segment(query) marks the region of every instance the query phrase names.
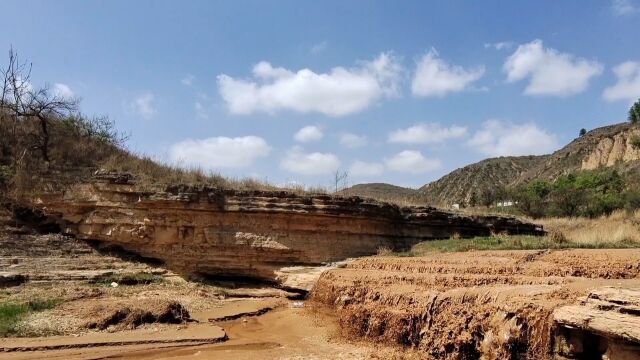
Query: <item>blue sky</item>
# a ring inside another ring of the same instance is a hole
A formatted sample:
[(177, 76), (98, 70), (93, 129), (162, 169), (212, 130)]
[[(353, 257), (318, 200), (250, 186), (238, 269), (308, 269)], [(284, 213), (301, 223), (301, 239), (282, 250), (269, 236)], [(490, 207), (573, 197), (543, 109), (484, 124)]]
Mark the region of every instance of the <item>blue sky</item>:
[(131, 134), (129, 148), (181, 166), (198, 166), (236, 177), (251, 176), (277, 183), (299, 182), (311, 185), (328, 185), (335, 169), (348, 170), (350, 183), (380, 181), (409, 186), (420, 186), (466, 164), (493, 156), (549, 153), (573, 139), (581, 128), (592, 128), (625, 120), (629, 104), (640, 96), (640, 51), (637, 28), (640, 18), (640, 0), (512, 1), (160, 1), (1, 1), (0, 50), (12, 47), (33, 63), (32, 80), (36, 86), (48, 84), (62, 95), (81, 97), (83, 113), (109, 115), (121, 130)]

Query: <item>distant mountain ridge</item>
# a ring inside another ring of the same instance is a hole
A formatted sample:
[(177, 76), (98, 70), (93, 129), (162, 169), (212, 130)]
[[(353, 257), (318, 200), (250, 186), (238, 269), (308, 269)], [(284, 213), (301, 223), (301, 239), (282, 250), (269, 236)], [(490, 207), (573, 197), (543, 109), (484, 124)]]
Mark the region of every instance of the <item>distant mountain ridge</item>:
[(477, 194), (486, 189), (509, 188), (537, 179), (553, 180), (561, 175), (581, 170), (589, 170), (604, 167), (612, 167), (619, 171), (631, 184), (640, 184), (640, 148), (634, 145), (632, 139), (640, 136), (640, 127), (629, 123), (622, 123), (594, 129), (575, 139), (565, 146), (551, 154), (535, 156), (514, 156), (490, 158), (457, 169), (435, 181), (429, 183), (416, 190), (381, 183), (373, 184), (360, 184), (346, 190), (356, 195), (374, 197), (384, 200), (413, 196), (415, 200), (441, 206), (450, 206), (454, 204), (468, 204), (474, 192)]

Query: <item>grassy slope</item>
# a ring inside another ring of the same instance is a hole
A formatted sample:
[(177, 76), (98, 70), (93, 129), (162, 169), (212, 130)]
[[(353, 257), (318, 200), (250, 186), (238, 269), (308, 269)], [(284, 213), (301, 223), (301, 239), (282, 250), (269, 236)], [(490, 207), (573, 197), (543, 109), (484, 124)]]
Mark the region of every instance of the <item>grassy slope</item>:
[[(494, 188), (500, 186), (513, 186), (527, 182), (534, 178), (549, 179), (554, 179), (560, 175), (580, 169), (584, 158), (592, 151), (603, 138), (612, 137), (621, 132), (629, 130), (632, 125), (628, 123), (622, 123), (603, 127), (592, 130), (583, 136), (575, 139), (564, 147), (550, 155), (490, 158), (458, 169), (420, 188), (426, 202), (438, 205), (450, 205), (454, 203), (465, 203), (471, 196), (472, 191), (479, 191), (485, 188)], [(616, 166), (622, 175), (632, 180), (640, 178), (640, 165), (638, 161), (621, 164)]]
[(640, 243), (628, 242), (602, 242), (594, 243), (567, 241), (555, 241), (548, 237), (524, 236), (490, 236), (488, 237), (477, 237), (469, 239), (450, 239), (430, 241), (423, 242), (416, 245), (408, 252), (397, 254), (400, 256), (418, 256), (436, 252), (461, 252), (477, 250), (522, 250), (555, 249), (586, 248), (591, 249), (628, 248), (636, 248), (640, 246)]
[(473, 191), (479, 192), (485, 189), (493, 189), (506, 186), (513, 182), (526, 171), (544, 161), (547, 156), (522, 156), (518, 157), (503, 157), (487, 159), (455, 170), (439, 179), (420, 188), (421, 195), (427, 203), (438, 205), (450, 205), (455, 203), (464, 204), (469, 202)]
[[(428, 241), (417, 244), (408, 252), (395, 254), (401, 256), (417, 256), (435, 252), (458, 252), (476, 250), (517, 250), (550, 249), (585, 248), (591, 249), (640, 248), (640, 210), (631, 213), (621, 210), (607, 216), (593, 219), (587, 218), (554, 218), (531, 220), (544, 226), (549, 235), (543, 237), (529, 236), (511, 236), (501, 235), (463, 239), (456, 238)], [(382, 255), (390, 252), (382, 250)]]
[(411, 204), (416, 202), (417, 200), (418, 191), (414, 189), (402, 187), (384, 183), (366, 183), (364, 184), (358, 184), (340, 191), (338, 194), (350, 196), (357, 196), (376, 199), (377, 200), (392, 202), (402, 204)]

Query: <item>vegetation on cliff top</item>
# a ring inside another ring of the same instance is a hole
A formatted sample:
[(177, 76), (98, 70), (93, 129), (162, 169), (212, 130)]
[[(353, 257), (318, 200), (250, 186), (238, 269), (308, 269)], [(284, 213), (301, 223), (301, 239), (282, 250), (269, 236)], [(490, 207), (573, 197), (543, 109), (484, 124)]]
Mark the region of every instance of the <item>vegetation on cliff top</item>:
[(640, 123), (640, 99), (639, 99), (630, 107), (628, 119), (630, 123), (636, 124)]
[[(31, 73), (31, 64), (21, 60), (16, 52), (10, 49), (7, 67), (0, 69), (0, 158), (0, 201), (4, 197), (17, 199), (29, 197), (33, 192), (54, 191), (87, 178), (99, 169), (103, 169), (133, 174), (140, 185), (159, 189), (170, 184), (199, 184), (224, 188), (274, 190), (279, 188), (264, 181), (252, 179), (232, 179), (196, 168), (189, 169), (160, 163), (150, 157), (133, 153), (125, 148), (127, 136), (117, 130), (113, 121), (105, 116), (89, 117), (80, 112), (78, 99), (65, 97), (46, 87), (36, 88), (30, 83)], [(302, 186), (291, 186), (286, 189), (293, 192), (327, 192), (320, 188), (309, 189)]]

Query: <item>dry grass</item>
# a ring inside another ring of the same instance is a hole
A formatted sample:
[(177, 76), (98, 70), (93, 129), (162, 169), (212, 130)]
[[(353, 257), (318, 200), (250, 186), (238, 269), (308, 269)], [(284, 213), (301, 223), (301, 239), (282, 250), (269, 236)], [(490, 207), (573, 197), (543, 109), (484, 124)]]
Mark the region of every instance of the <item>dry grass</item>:
[(387, 246), (379, 246), (377, 250), (377, 255), (380, 256), (388, 256), (393, 254), (394, 253), (392, 249)]
[(192, 185), (202, 185), (211, 186), (223, 189), (275, 191), (285, 191), (298, 194), (328, 194), (327, 188), (317, 186), (311, 187), (300, 184), (288, 184), (284, 186), (273, 184), (266, 180), (253, 178), (238, 178), (228, 177), (212, 171), (206, 171), (198, 167), (184, 167), (177, 164), (168, 164), (159, 160), (143, 155), (134, 154), (124, 150), (120, 150), (109, 157), (104, 161), (100, 163), (100, 167), (107, 170), (130, 173), (136, 176), (136, 183), (142, 187), (157, 190), (167, 185), (183, 184)]
[(640, 210), (636, 210), (633, 214), (622, 210), (619, 210), (608, 216), (593, 219), (587, 218), (552, 218), (533, 220), (530, 221), (543, 225), (546, 231), (561, 233), (567, 239), (572, 242), (593, 244), (618, 242), (635, 243), (640, 246)]

